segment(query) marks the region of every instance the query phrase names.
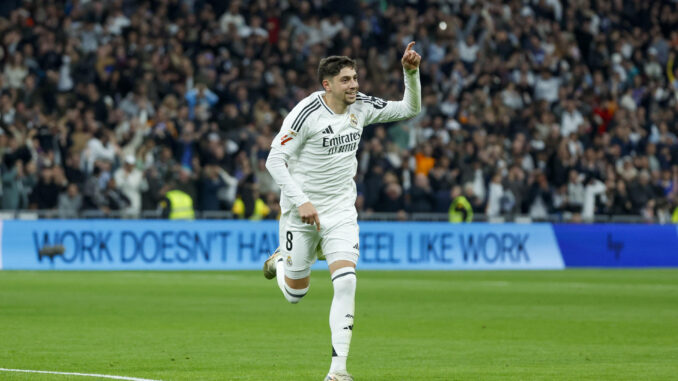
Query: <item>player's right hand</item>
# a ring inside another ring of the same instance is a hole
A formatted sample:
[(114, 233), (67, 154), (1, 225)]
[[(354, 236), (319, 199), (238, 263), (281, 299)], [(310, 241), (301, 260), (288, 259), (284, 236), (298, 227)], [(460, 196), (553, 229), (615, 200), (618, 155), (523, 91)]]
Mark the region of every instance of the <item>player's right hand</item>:
[(406, 48), (403, 56), (401, 62), (405, 70), (409, 71), (418, 69), (421, 61), (421, 56), (417, 52), (413, 50), (415, 44), (414, 40), (408, 44)]
[(320, 226), (319, 217), (317, 211), (311, 202), (307, 202), (298, 207), (299, 214), (302, 222), (308, 224), (313, 225), (315, 224), (318, 231), (320, 231)]

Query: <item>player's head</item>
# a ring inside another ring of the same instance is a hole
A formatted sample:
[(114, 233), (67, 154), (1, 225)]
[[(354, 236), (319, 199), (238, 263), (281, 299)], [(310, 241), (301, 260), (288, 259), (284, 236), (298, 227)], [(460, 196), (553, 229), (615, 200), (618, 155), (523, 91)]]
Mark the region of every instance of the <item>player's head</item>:
[(321, 59), (318, 69), (318, 79), (328, 95), (339, 101), (343, 101), (347, 104), (351, 104), (355, 102), (358, 89), (357, 66), (355, 60), (345, 56), (331, 56)]

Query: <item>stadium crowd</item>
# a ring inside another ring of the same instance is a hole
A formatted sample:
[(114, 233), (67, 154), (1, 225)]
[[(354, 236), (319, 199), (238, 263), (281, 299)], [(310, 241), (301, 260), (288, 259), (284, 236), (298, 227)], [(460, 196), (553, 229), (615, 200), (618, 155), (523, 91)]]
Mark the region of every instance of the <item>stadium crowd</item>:
[(362, 212), (393, 212), (405, 219), (409, 213), (447, 213), (454, 198), (464, 194), (475, 213), (491, 217), (528, 215), (535, 219), (556, 215), (566, 221), (586, 221), (601, 215), (637, 215), (648, 221), (666, 222), (678, 201), (678, 65), (674, 64), (678, 43), (678, 1), (596, 0), (299, 1), (131, 0), (17, 1), (0, 20), (0, 142), (2, 209), (57, 210), (62, 217), (75, 217), (84, 210), (117, 211), (128, 217), (138, 217), (143, 210), (156, 210), (169, 190), (178, 188), (190, 196), (197, 211), (231, 210), (243, 218), (277, 218), (279, 190), (264, 166), (270, 144), (286, 113), (307, 94), (320, 88), (315, 75), (319, 59), (329, 54), (345, 55), (358, 59), (361, 92), (392, 100), (403, 92), (400, 56), (407, 42), (414, 40), (423, 58), (421, 71), (423, 110), (418, 118), (404, 122), (365, 128), (358, 157), (358, 210)]

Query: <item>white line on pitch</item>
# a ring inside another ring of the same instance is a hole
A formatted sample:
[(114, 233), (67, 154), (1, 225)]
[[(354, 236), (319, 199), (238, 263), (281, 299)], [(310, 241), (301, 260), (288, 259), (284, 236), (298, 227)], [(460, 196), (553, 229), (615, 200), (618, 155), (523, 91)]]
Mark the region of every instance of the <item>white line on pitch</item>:
[(141, 378), (118, 376), (112, 375), (94, 374), (67, 372), (46, 371), (36, 370), (10, 369), (4, 368), (0, 368), (0, 371), (12, 372), (33, 373), (49, 374), (66, 375), (76, 376), (91, 377), (104, 378), (121, 380), (136, 381), (161, 381), (159, 380), (145, 379)]

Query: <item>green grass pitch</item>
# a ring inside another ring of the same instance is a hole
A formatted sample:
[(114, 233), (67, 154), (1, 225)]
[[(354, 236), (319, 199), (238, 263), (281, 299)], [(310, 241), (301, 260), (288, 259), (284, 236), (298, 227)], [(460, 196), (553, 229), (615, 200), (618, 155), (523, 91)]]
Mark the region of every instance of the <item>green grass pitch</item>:
[[(401, 380), (678, 380), (678, 270), (568, 270), (562, 271), (440, 272), (380, 272), (358, 271), (357, 308), (349, 368), (357, 381)], [(328, 369), (331, 354), (328, 314), (332, 292), (328, 272), (313, 272), (310, 292), (299, 305), (288, 305), (273, 281), (266, 281), (260, 272), (6, 272), (0, 272), (0, 368), (24, 369), (103, 374), (166, 380), (322, 380)], [(1, 380), (84, 380), (92, 378), (0, 372)]]

